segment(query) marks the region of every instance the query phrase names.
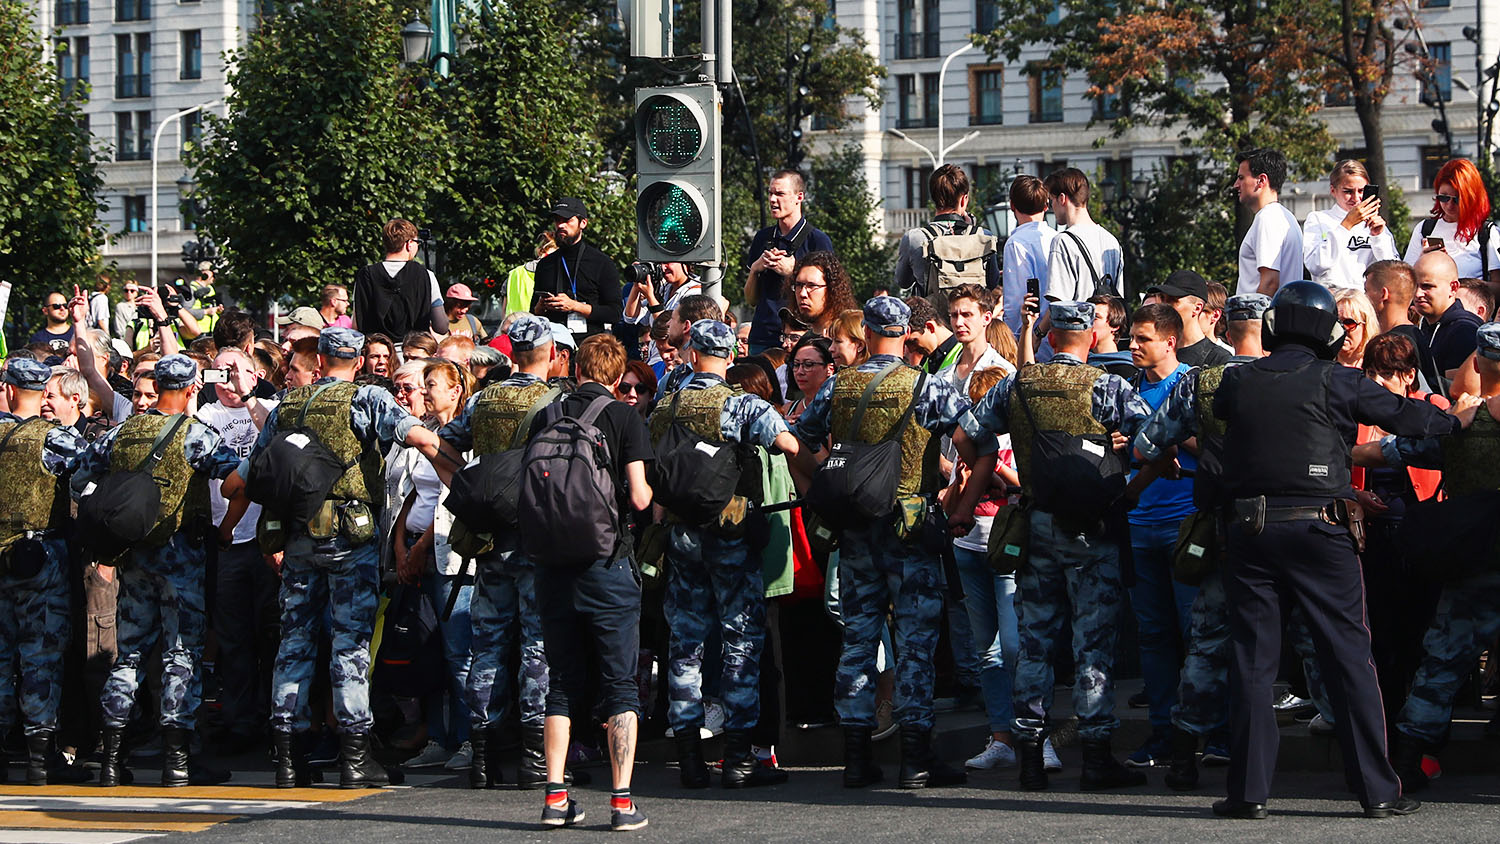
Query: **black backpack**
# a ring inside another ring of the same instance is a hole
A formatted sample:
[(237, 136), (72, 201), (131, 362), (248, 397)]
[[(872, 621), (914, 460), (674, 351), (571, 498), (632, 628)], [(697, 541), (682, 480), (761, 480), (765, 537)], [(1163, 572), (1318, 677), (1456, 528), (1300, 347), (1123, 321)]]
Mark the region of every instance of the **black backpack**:
[(161, 518), (160, 486), (153, 473), (179, 428), (188, 421), (186, 414), (176, 414), (163, 427), (153, 441), (151, 450), (143, 462), (134, 470), (114, 471), (87, 487), (79, 499), (76, 523), (78, 535), (85, 549), (101, 560), (111, 560), (123, 554), (144, 541), (156, 527)]
[(554, 401), (563, 392), (554, 386), (540, 397), (520, 421), (509, 448), (504, 451), (477, 456), (453, 475), (444, 505), (467, 529), (491, 534), (498, 528), (514, 530), (519, 523), (520, 485), (527, 437), (535, 416)]
[[(895, 510), (902, 469), (902, 436), (913, 415), (917, 399), (925, 384), (927, 373), (922, 372), (913, 390), (912, 400), (888, 435), (878, 443), (840, 442), (834, 445), (826, 461), (813, 476), (804, 501), (823, 523), (838, 530), (863, 526), (890, 517)], [(857, 436), (865, 413), (876, 389), (886, 377), (904, 364), (897, 360), (881, 370), (863, 391), (851, 423), (851, 437)]]
[(322, 386), (309, 397), (292, 428), (278, 431), (267, 446), (252, 455), (246, 480), (246, 493), (249, 499), (281, 518), (288, 533), (304, 528), (314, 519), (336, 483), (353, 463), (343, 461), (321, 442), (317, 435), (304, 427), (307, 410), (323, 391), (339, 382), (335, 381)]
[(1123, 461), (1115, 451), (1109, 434), (1072, 434), (1057, 430), (1042, 430), (1034, 418), (1023, 390), (1017, 383), (1014, 394), (1032, 427), (1031, 454), (1029, 480), (1034, 508), (1050, 514), (1068, 529), (1091, 530), (1123, 496), (1126, 484)]
[[(379, 688), (400, 689), (400, 693), (420, 697), (428, 693), (441, 691), (447, 684), (439, 617), (431, 600), (421, 586), (398, 584), (393, 589), (389, 603), (383, 615), (384, 620), (380, 644), (374, 658), (373, 681)], [(451, 591), (456, 594), (461, 590), (455, 583)]]
[(742, 472), (741, 448), (736, 443), (707, 441), (676, 420), (681, 391), (676, 391), (672, 397), (666, 431), (655, 447), (656, 458), (648, 472), (654, 500), (687, 524), (704, 525), (716, 520), (729, 504), (738, 489)]
[(554, 567), (579, 568), (613, 557), (620, 536), (616, 485), (608, 448), (595, 421), (613, 399), (608, 396), (596, 396), (578, 416), (567, 415), (560, 404), (547, 408), (544, 427), (526, 446), (521, 473), (518, 511), (522, 551), (535, 563)]

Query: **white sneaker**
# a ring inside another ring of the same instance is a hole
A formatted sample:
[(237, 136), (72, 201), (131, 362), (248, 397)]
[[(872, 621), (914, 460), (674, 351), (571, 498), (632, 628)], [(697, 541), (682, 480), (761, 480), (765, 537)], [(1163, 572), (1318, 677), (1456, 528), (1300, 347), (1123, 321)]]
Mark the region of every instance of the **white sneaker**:
[(965, 768), (976, 770), (987, 770), (1012, 767), (1017, 764), (1017, 755), (1012, 747), (990, 736), (984, 749), (978, 754), (965, 762)]
[(1050, 772), (1061, 771), (1063, 766), (1050, 738), (1044, 740), (1043, 749), (1044, 770)]
[(403, 763), (404, 767), (414, 768), (437, 767), (444, 765), (453, 755), (435, 741), (429, 741), (421, 752)]
[(471, 767), (473, 753), (471, 743), (465, 740), (460, 747), (447, 761), (443, 767), (448, 770), (466, 770)]
[(700, 731), (704, 740), (724, 733), (725, 712), (722, 706), (715, 702), (707, 702), (705, 706), (705, 723)]
[(1308, 729), (1311, 734), (1318, 735), (1333, 735), (1335, 732), (1335, 726), (1324, 718), (1321, 714), (1317, 714), (1308, 724)]

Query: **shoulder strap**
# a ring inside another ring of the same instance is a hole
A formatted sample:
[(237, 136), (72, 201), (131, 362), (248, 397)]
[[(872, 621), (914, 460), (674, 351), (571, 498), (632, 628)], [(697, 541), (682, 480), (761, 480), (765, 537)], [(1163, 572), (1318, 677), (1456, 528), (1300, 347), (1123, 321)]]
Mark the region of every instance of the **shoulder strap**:
[(850, 436), (857, 436), (861, 426), (863, 417), (876, 389), (887, 376), (904, 364), (898, 360), (892, 362), (884, 368), (872, 379), (863, 392), (859, 401), (851, 423)]
[(1488, 282), (1489, 267), (1488, 252), (1488, 245), (1491, 228), (1495, 225), (1490, 219), (1486, 219), (1481, 226), (1478, 235), (1478, 242), (1482, 268), (1480, 279)]
[(313, 402), (326, 390), (342, 382), (335, 380), (319, 387), (305, 402), (299, 414), (297, 425), (298, 428), (303, 427), (308, 410)]
[(920, 372), (917, 380), (914, 386), (910, 402), (895, 426), (886, 437), (886, 441), (898, 440), (903, 434), (906, 427), (913, 416), (916, 404), (921, 394), (928, 376), (927, 372)]
[(13, 427), (0, 442), (0, 453), (3, 453), (6, 446), (14, 435), (20, 431), (23, 426), (33, 421), (37, 421), (41, 417), (34, 417), (24, 420), (17, 420)]
[(806, 241), (810, 236), (811, 226), (805, 217), (799, 222), (799, 227), (791, 239), (787, 241), (790, 248), (788, 252), (795, 253)]
[(1435, 228), (1437, 218), (1433, 217), (1429, 217), (1424, 219), (1421, 225), (1421, 234), (1423, 238), (1430, 237)]
[(562, 392), (560, 388), (552, 387), (531, 406), (521, 420), (513, 436), (511, 449), (519, 448), (525, 443), (532, 423), (537, 414), (544, 408), (551, 405)]
[(593, 426), (607, 405), (615, 399), (609, 396), (596, 396), (581, 414), (576, 418), (579, 423), (583, 425)]
[(1040, 429), (1029, 406), (1025, 393), (1022, 388), (1022, 382), (1018, 379), (1014, 381), (1013, 388), (1017, 398), (1020, 402), (1023, 411), (1032, 429), (1033, 435), (1040, 433)]
[(1088, 269), (1096, 290), (1100, 282), (1099, 276), (1093, 264), (1087, 248), (1081, 239), (1071, 230), (1066, 230), (1061, 233), (1070, 238), (1078, 248), (1083, 261)]
[(153, 442), (150, 452), (139, 467), (138, 471), (152, 472), (156, 466), (164, 456), (165, 450), (179, 428), (187, 421), (186, 414), (180, 413), (174, 415), (166, 426), (165, 424)]

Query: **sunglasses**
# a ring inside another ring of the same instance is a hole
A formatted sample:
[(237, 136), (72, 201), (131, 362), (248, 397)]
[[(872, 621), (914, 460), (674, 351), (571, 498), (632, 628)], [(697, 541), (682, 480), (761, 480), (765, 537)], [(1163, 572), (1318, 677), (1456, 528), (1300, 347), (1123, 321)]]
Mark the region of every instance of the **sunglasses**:
[(67, 305), (63, 303), (58, 303), (54, 304), (49, 304), (45, 305), (45, 309), (58, 310), (66, 310)]
[(417, 386), (402, 384), (396, 384), (393, 389), (394, 394), (399, 395), (404, 395), (417, 393), (422, 391), (422, 388)]
[(1358, 326), (1363, 326), (1363, 322), (1359, 320), (1351, 318), (1341, 318), (1339, 321), (1342, 326), (1347, 330), (1353, 329)]
[(633, 383), (620, 382), (618, 389), (622, 394), (629, 393), (643, 395), (647, 394), (647, 389), (645, 385), (639, 382)]
[(1435, 200), (1439, 203), (1445, 204), (1450, 203), (1456, 203), (1459, 201), (1459, 197), (1455, 195), (1435, 194)]

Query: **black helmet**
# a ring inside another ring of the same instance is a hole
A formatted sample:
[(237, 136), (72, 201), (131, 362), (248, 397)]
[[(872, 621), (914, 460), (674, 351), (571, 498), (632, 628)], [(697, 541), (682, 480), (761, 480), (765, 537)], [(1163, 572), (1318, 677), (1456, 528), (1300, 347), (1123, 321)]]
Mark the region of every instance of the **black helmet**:
[(1333, 360), (1343, 342), (1346, 333), (1339, 321), (1337, 303), (1327, 288), (1315, 282), (1303, 280), (1288, 283), (1279, 288), (1263, 317), (1263, 345), (1270, 351), (1285, 343), (1295, 343), (1312, 348), (1324, 360)]

